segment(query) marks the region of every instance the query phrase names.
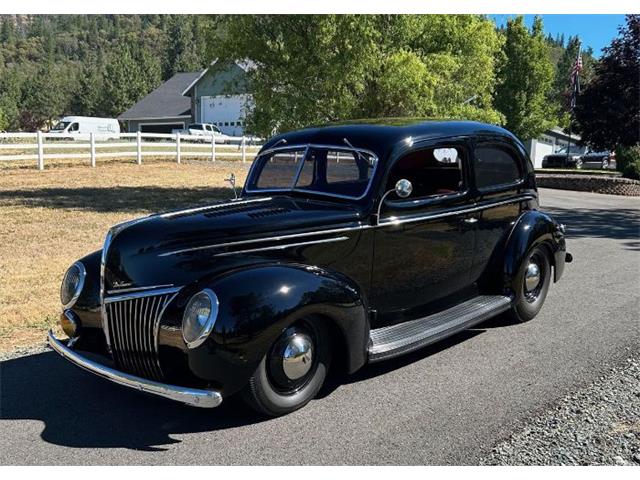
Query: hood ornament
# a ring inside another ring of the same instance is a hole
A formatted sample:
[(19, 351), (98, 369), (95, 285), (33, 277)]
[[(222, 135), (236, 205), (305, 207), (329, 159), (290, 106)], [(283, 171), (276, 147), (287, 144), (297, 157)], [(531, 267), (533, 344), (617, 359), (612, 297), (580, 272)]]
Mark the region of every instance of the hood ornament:
[(233, 190), (234, 194), (234, 199), (238, 200), (238, 197), (236, 189), (236, 178), (234, 173), (231, 173), (229, 177), (223, 180), (227, 182), (228, 182)]

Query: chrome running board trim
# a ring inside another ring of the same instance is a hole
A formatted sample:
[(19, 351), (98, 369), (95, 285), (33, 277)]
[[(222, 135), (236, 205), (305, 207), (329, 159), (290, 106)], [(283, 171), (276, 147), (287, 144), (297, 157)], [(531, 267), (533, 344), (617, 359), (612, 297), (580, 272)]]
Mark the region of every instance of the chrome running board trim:
[(49, 330), (48, 341), (52, 349), (75, 365), (96, 375), (129, 388), (197, 407), (206, 408), (213, 408), (219, 406), (223, 400), (220, 392), (212, 390), (197, 389), (161, 383), (136, 376), (116, 370), (86, 358), (70, 348), (55, 336), (53, 332)]
[(394, 325), (370, 330), (369, 362), (375, 362), (395, 357), (415, 350), (436, 342), (475, 325), (509, 309), (511, 305), (511, 299), (505, 296), (489, 295), (481, 295), (467, 301), (426, 317)]

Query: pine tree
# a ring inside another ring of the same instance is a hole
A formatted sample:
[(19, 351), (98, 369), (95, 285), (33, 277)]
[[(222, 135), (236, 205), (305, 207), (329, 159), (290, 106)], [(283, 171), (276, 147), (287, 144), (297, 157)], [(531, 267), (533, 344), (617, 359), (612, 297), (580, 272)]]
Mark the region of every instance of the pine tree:
[(506, 32), (506, 40), (503, 51), (504, 60), (499, 70), (500, 80), (496, 89), (495, 102), (496, 106), (506, 118), (505, 127), (524, 140), (534, 138), (555, 124), (555, 113), (550, 99), (553, 81), (553, 66), (549, 59), (549, 45), (544, 41), (542, 20), (539, 16), (535, 18), (531, 32), (525, 27), (523, 16), (508, 21)]

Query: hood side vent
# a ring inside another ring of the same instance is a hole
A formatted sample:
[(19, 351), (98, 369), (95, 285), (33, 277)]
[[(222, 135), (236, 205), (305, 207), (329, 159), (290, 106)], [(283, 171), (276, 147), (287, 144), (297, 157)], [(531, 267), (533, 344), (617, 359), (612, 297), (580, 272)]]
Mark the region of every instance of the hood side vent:
[(264, 209), (248, 213), (248, 216), (254, 219), (262, 218), (272, 216), (278, 215), (285, 214), (291, 211), (290, 209), (279, 207), (275, 207), (277, 208)]

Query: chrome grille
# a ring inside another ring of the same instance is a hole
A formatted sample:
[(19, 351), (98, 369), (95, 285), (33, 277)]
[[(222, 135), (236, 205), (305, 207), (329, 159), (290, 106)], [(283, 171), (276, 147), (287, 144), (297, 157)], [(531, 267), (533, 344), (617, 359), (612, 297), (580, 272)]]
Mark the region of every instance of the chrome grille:
[(154, 380), (161, 380), (163, 376), (159, 359), (157, 339), (160, 319), (166, 307), (177, 293), (167, 289), (160, 292), (148, 292), (105, 298), (105, 306), (106, 326), (108, 330), (113, 358), (118, 367), (128, 372)]

